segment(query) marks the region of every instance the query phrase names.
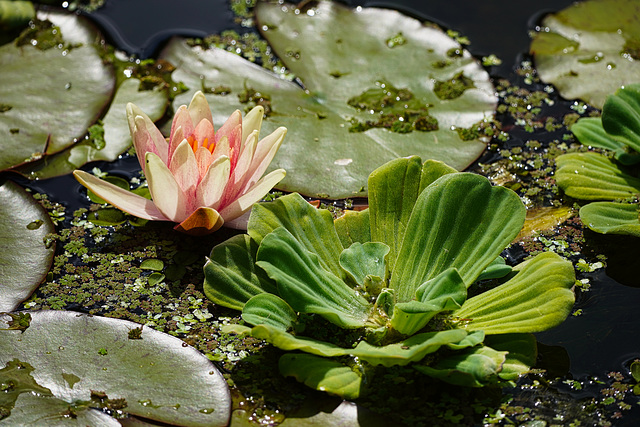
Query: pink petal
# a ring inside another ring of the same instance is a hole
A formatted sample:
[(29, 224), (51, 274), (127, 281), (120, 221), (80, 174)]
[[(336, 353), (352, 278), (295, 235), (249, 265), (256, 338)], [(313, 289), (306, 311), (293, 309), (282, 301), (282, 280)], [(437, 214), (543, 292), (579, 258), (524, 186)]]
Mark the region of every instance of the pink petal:
[(126, 113), (132, 139), (141, 168), (144, 170), (144, 154), (149, 151), (155, 153), (163, 159), (168, 158), (168, 145), (166, 140), (162, 134), (148, 116), (132, 103), (128, 103), (126, 107)]
[(197, 189), (197, 202), (199, 206), (207, 206), (216, 209), (220, 206), (220, 199), (224, 192), (230, 177), (230, 159), (226, 156), (222, 156), (214, 160), (207, 172), (204, 176)]
[(219, 156), (224, 156), (231, 157), (230, 154), (230, 149), (229, 140), (226, 136), (221, 138), (216, 141), (216, 146), (212, 154), (214, 158), (221, 157)]
[(91, 174), (80, 170), (73, 171), (74, 177), (84, 186), (100, 197), (114, 206), (130, 214), (143, 219), (152, 220), (168, 221), (170, 220), (161, 213), (152, 201), (100, 179)]
[(224, 226), (230, 228), (240, 230), (247, 230), (248, 223), (251, 211), (252, 210), (249, 210), (239, 217), (236, 218), (230, 221), (224, 223)]
[(194, 199), (197, 185), (200, 180), (200, 174), (198, 168), (198, 164), (194, 153), (187, 140), (183, 140), (174, 152), (169, 165), (169, 170), (184, 193)]
[[(220, 128), (216, 132), (216, 142), (223, 137), (226, 136), (231, 140), (232, 139), (231, 134), (233, 133), (237, 133), (236, 128), (237, 126), (242, 125), (242, 117), (240, 111), (236, 109), (232, 114)], [(241, 135), (241, 129), (240, 132)]]
[(187, 218), (196, 208), (188, 197), (184, 194), (176, 180), (164, 162), (156, 155), (152, 153), (147, 153), (145, 159), (146, 159), (147, 169), (146, 175), (150, 192), (155, 205), (164, 216), (175, 222), (180, 222)]
[(261, 106), (256, 106), (245, 115), (242, 122), (243, 125), (242, 134), (246, 141), (247, 136), (251, 134), (255, 130), (260, 131), (263, 118), (264, 114), (264, 108)]
[(193, 134), (194, 130), (194, 125), (191, 119), (187, 106), (183, 105), (179, 107), (174, 116), (171, 129), (169, 141), (174, 145), (174, 150), (181, 141), (181, 140), (175, 143), (173, 143), (174, 139), (174, 135), (177, 129), (181, 126), (184, 137), (187, 137)]
[(205, 96), (201, 91), (197, 91), (193, 96), (188, 109), (190, 115), (193, 123), (198, 123), (206, 119), (209, 123), (213, 123), (212, 114), (209, 105)]
[(285, 127), (280, 127), (272, 133), (258, 142), (249, 171), (250, 176), (246, 176), (243, 184), (245, 187), (241, 190), (246, 192), (246, 187), (250, 186), (257, 182), (266, 170), (270, 164), (281, 145), (286, 134), (287, 130)]
[(246, 180), (253, 174), (250, 168), (256, 147), (258, 135), (258, 131), (253, 131), (247, 139), (238, 158), (236, 165), (231, 174), (230, 184), (224, 199), (231, 200), (236, 198), (236, 197), (242, 190)]
[(200, 176), (201, 180), (207, 172), (209, 167), (213, 160), (213, 156), (211, 152), (207, 149), (203, 147), (201, 147), (196, 150), (195, 155), (198, 167), (199, 176)]
[(204, 119), (199, 122), (195, 129), (194, 134), (196, 141), (198, 141), (199, 146), (204, 146), (207, 148), (211, 145), (215, 143), (215, 137), (213, 124), (209, 120)]
[(220, 214), (225, 220), (225, 222), (234, 220), (242, 215), (250, 209), (254, 204), (262, 199), (277, 183), (283, 179), (286, 174), (285, 169), (276, 169), (261, 179), (244, 194), (234, 201), (220, 210)]

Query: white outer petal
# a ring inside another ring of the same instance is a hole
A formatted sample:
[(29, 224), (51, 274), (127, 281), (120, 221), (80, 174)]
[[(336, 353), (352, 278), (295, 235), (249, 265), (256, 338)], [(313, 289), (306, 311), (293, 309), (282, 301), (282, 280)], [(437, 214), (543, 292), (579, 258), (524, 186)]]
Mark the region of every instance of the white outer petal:
[(166, 165), (158, 156), (153, 153), (147, 153), (145, 157), (146, 163), (146, 176), (150, 192), (155, 205), (162, 213), (166, 217), (175, 222), (181, 222), (189, 216), (195, 209), (191, 207), (188, 199), (182, 190)]
[(220, 215), (224, 218), (225, 222), (231, 221), (239, 217), (249, 210), (255, 203), (259, 201), (279, 182), (283, 179), (286, 174), (285, 169), (277, 169), (268, 174), (261, 179), (244, 194), (220, 210), (219, 211)]
[(77, 170), (73, 172), (75, 178), (84, 186), (100, 197), (119, 209), (137, 217), (148, 220), (153, 220), (170, 221), (170, 219), (164, 216), (152, 201), (100, 179), (93, 175), (80, 170)]

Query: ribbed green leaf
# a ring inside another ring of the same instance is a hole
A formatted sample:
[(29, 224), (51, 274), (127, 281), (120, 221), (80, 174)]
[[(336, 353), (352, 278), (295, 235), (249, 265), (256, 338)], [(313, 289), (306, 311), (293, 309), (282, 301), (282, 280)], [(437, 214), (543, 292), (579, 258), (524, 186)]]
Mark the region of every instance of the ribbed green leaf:
[(318, 255), (308, 251), (285, 227), (280, 227), (266, 236), (260, 245), (257, 255), (257, 263), (277, 284), (278, 293), (294, 310), (304, 313), (314, 313), (339, 326), (346, 328), (356, 328), (363, 327), (367, 319), (371, 308), (367, 301), (340, 279), (322, 267)]
[(343, 247), (333, 224), (332, 214), (327, 210), (318, 210), (308, 203), (299, 194), (293, 193), (279, 198), (272, 202), (257, 204), (253, 206), (248, 225), (248, 234), (259, 244), (265, 236), (277, 228), (282, 227), (288, 230), (305, 249), (317, 255), (323, 268), (340, 278), (344, 278), (345, 274), (339, 264), (339, 258)]
[(556, 181), (559, 187), (568, 195), (575, 198), (585, 200), (610, 200), (630, 197), (640, 191), (640, 180), (627, 172), (613, 161), (598, 153), (570, 153), (556, 157)]
[(267, 293), (262, 293), (251, 298), (244, 306), (242, 312), (242, 319), (253, 325), (264, 324), (272, 326), (281, 329), (285, 331), (293, 327), (298, 317), (295, 311), (283, 300), (279, 297), (275, 295)]
[(343, 215), (334, 221), (334, 225), (344, 248), (347, 248), (356, 242), (363, 243), (370, 242), (371, 240), (369, 209), (366, 209), (362, 211), (345, 211)]
[(624, 142), (619, 141), (605, 131), (603, 124), (602, 119), (597, 117), (583, 117), (576, 122), (570, 129), (583, 145), (607, 149), (615, 152), (615, 157), (621, 164), (628, 165), (634, 164), (640, 161), (640, 155), (634, 152), (632, 153)]
[(427, 355), (436, 351), (443, 346), (457, 343), (461, 348), (472, 345), (476, 340), (464, 341), (467, 336), (467, 332), (461, 329), (424, 333), (415, 335), (401, 342), (382, 346), (375, 346), (361, 340), (355, 348), (344, 348), (328, 343), (315, 340), (305, 337), (298, 337), (273, 326), (264, 324), (256, 326), (251, 329), (251, 335), (257, 338), (265, 340), (277, 347), (285, 351), (299, 350), (319, 356), (332, 357), (346, 356), (351, 355), (362, 359), (372, 364), (387, 366), (402, 365), (421, 360)]
[(363, 285), (367, 275), (376, 276), (380, 278), (384, 278), (386, 269), (385, 262), (385, 256), (389, 253), (389, 248), (386, 244), (378, 242), (367, 242), (363, 244), (356, 242), (342, 252), (340, 259), (340, 264), (345, 271), (352, 277), (357, 284)]
[(399, 332), (406, 335), (412, 335), (421, 329), (437, 314), (443, 311), (454, 310), (460, 308), (467, 296), (466, 285), (456, 270), (451, 268), (419, 287), (416, 293), (417, 300), (396, 304), (393, 309), (393, 315), (390, 322), (392, 327)]
[(456, 268), (467, 286), (471, 285), (482, 272), (518, 234), (524, 222), (526, 210), (519, 198), (514, 192), (503, 187), (492, 187), (487, 178), (467, 173), (444, 175), (426, 188), (418, 198), (408, 225), (389, 287), (396, 290), (397, 301), (410, 301), (420, 285), (450, 268)]
[(594, 231), (605, 234), (617, 234), (637, 236), (640, 237), (640, 225), (638, 208), (638, 204), (627, 204), (611, 202), (594, 202), (583, 206), (580, 210), (580, 218), (585, 225)]
[(497, 376), (501, 369), (506, 359), (507, 351), (497, 351), (489, 347), (482, 346), (461, 351), (442, 359), (435, 366), (414, 365), (415, 369), (430, 376), (455, 385), (474, 387), (481, 387), (487, 384), (497, 381)]
[(337, 395), (345, 399), (355, 399), (360, 396), (362, 385), (362, 376), (349, 367), (341, 363), (334, 360), (307, 354), (294, 353), (296, 354), (284, 354), (279, 361), (279, 370), (283, 376), (292, 376), (298, 381), (314, 389)]
[(465, 327), (468, 331), (483, 330), (487, 335), (513, 333), (530, 333), (543, 331), (558, 325), (566, 318), (572, 309), (575, 297), (571, 288), (574, 284), (575, 278), (572, 264), (553, 252), (545, 252), (516, 267), (519, 273), (502, 285), (467, 300), (454, 315), (469, 320)]
[(266, 274), (263, 270), (255, 265), (255, 258), (258, 246), (248, 235), (237, 235), (224, 242), (215, 246), (205, 264), (204, 269), (205, 278), (204, 283), (204, 294), (215, 303), (227, 307), (238, 310), (242, 310), (243, 306), (250, 298), (263, 292), (276, 293), (276, 285)]
[(506, 265), (504, 258), (498, 256), (487, 266), (476, 280), (485, 280), (492, 279), (501, 278), (509, 274), (512, 270), (511, 266)]
[(387, 260), (389, 269), (393, 271), (398, 252), (412, 211), (419, 195), (427, 186), (440, 177), (456, 171), (443, 163), (438, 161), (428, 160), (423, 165), (421, 159), (415, 155), (407, 158), (401, 158), (389, 162), (372, 172), (368, 179), (370, 212), (371, 240), (385, 243), (391, 248)]
[(613, 137), (627, 145), (637, 152), (640, 152), (640, 84), (630, 84), (624, 86), (616, 91), (615, 94), (608, 96), (603, 107), (602, 118), (602, 124), (605, 131)]
[(502, 334), (500, 335), (490, 335), (485, 339), (484, 344), (496, 350), (508, 352), (506, 359), (498, 376), (505, 380), (514, 381), (529, 370), (535, 364), (537, 356), (537, 342), (535, 336), (531, 334)]

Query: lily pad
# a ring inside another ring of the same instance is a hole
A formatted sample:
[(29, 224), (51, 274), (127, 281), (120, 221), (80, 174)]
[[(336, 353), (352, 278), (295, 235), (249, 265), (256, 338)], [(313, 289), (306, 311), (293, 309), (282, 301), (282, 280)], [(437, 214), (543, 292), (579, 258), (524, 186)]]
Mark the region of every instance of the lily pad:
[[(26, 34), (24, 38), (24, 44), (9, 43), (0, 47), (0, 82), (0, 97), (2, 104), (0, 116), (0, 132), (3, 156), (0, 161), (0, 171), (38, 159), (45, 155), (56, 153), (70, 146), (86, 133), (87, 129), (99, 116), (111, 98), (115, 81), (112, 68), (104, 63), (100, 56), (95, 41), (100, 39), (100, 33), (84, 19), (74, 14), (51, 12), (39, 12), (37, 16), (44, 26), (39, 36)], [(55, 25), (47, 27), (48, 20)]]
[[(52, 396), (73, 405), (83, 405), (97, 394), (105, 399), (118, 399), (123, 412), (159, 422), (187, 426), (226, 426), (231, 408), (230, 395), (225, 380), (212, 363), (203, 355), (177, 338), (151, 329), (143, 328), (140, 339), (130, 339), (129, 331), (141, 325), (132, 322), (62, 311), (40, 311), (31, 313), (31, 322), (26, 330), (0, 330), (0, 363), (3, 367), (14, 359), (33, 368), (31, 375), (36, 384), (49, 390)], [(54, 411), (49, 414), (42, 413), (43, 407), (16, 402), (24, 410), (38, 411), (41, 416), (59, 416), (56, 406), (44, 400), (42, 404)], [(12, 422), (11, 414), (5, 421)], [(42, 395), (39, 399), (51, 399)]]
[(256, 101), (268, 104), (270, 111), (263, 124), (263, 133), (271, 132), (279, 126), (288, 127), (288, 135), (270, 167), (287, 169), (287, 175), (277, 188), (317, 197), (340, 198), (366, 195), (368, 174), (391, 159), (416, 154), (426, 159), (442, 160), (459, 170), (464, 169), (483, 152), (485, 144), (477, 140), (463, 141), (452, 127), (467, 128), (493, 114), (496, 104), (494, 90), (487, 73), (471, 55), (441, 30), (395, 11), (375, 8), (350, 9), (335, 2), (322, 1), (302, 11), (291, 5), (259, 3), (255, 10), (259, 27), (277, 55), (301, 81), (304, 88), (222, 49), (191, 48), (185, 40), (173, 39), (161, 56), (178, 67), (171, 77), (186, 84), (191, 90), (176, 97), (175, 105), (186, 103), (194, 91), (214, 85), (227, 88), (223, 95), (207, 94), (209, 101), (214, 107), (214, 121), (218, 127), (234, 109), (250, 107)]
[(11, 181), (0, 181), (0, 312), (12, 311), (16, 309), (19, 303), (26, 299), (44, 279), (51, 265), (55, 250), (55, 244), (45, 244), (45, 236), (56, 231), (47, 213), (33, 197), (18, 185)]
[[(168, 101), (168, 96), (165, 90), (140, 90), (141, 81), (137, 79), (131, 78), (123, 81), (118, 88), (106, 114), (102, 120), (102, 124), (93, 125), (90, 129), (90, 137), (58, 153), (48, 156), (37, 162), (33, 162), (16, 169), (21, 173), (33, 179), (45, 179), (70, 173), (88, 163), (95, 161), (114, 161), (131, 146), (132, 142), (125, 109), (127, 103), (131, 102), (139, 107), (154, 121), (160, 119), (165, 112)], [(91, 131), (94, 127), (99, 134), (98, 140), (91, 139)]]
[(533, 36), (530, 51), (533, 55), (538, 73), (543, 81), (554, 84), (565, 98), (571, 99), (579, 98), (601, 109), (604, 104), (606, 97), (620, 87), (640, 80), (640, 4), (635, 0), (591, 0), (576, 3), (560, 12), (546, 16), (541, 23), (540, 28)]

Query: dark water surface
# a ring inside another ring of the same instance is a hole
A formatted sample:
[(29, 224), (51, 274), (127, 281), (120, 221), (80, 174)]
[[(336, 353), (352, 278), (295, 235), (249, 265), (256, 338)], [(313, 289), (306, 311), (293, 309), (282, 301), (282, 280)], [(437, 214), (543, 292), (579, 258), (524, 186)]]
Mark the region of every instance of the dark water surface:
[[(582, 309), (582, 316), (570, 316), (565, 323), (553, 330), (538, 334), (539, 341), (549, 346), (560, 346), (569, 354), (569, 374), (577, 379), (593, 376), (601, 378), (609, 371), (622, 371), (627, 369), (630, 361), (640, 356), (640, 291), (638, 275), (627, 273), (638, 265), (640, 257), (631, 255), (629, 259), (630, 265), (611, 265), (627, 272), (620, 276), (611, 269), (609, 277), (603, 270), (592, 274), (590, 291), (579, 294), (575, 309)], [(515, 67), (527, 52), (530, 41), (528, 32), (544, 13), (561, 10), (574, 2), (567, 0), (540, 0), (533, 2), (506, 0), (481, 1), (469, 0), (413, 0), (381, 1), (351, 0), (346, 3), (352, 6), (370, 6), (394, 8), (421, 19), (428, 19), (468, 37), (472, 44), (467, 48), (478, 57), (495, 53), (504, 63), (492, 70), (494, 75), (505, 77), (513, 76)], [(90, 16), (120, 49), (143, 58), (154, 55), (172, 35), (199, 37), (229, 29), (247, 31), (233, 22), (233, 16), (225, 0), (107, 0), (106, 5)], [(71, 176), (33, 183), (32, 187), (50, 194), (52, 199), (63, 203), (74, 209), (85, 202), (79, 186)], [(109, 164), (97, 164), (101, 169), (127, 176), (138, 168), (136, 159), (132, 158)], [(618, 425), (640, 425), (640, 416), (637, 408), (627, 412)], [(637, 255), (640, 239), (627, 241), (629, 250)]]

